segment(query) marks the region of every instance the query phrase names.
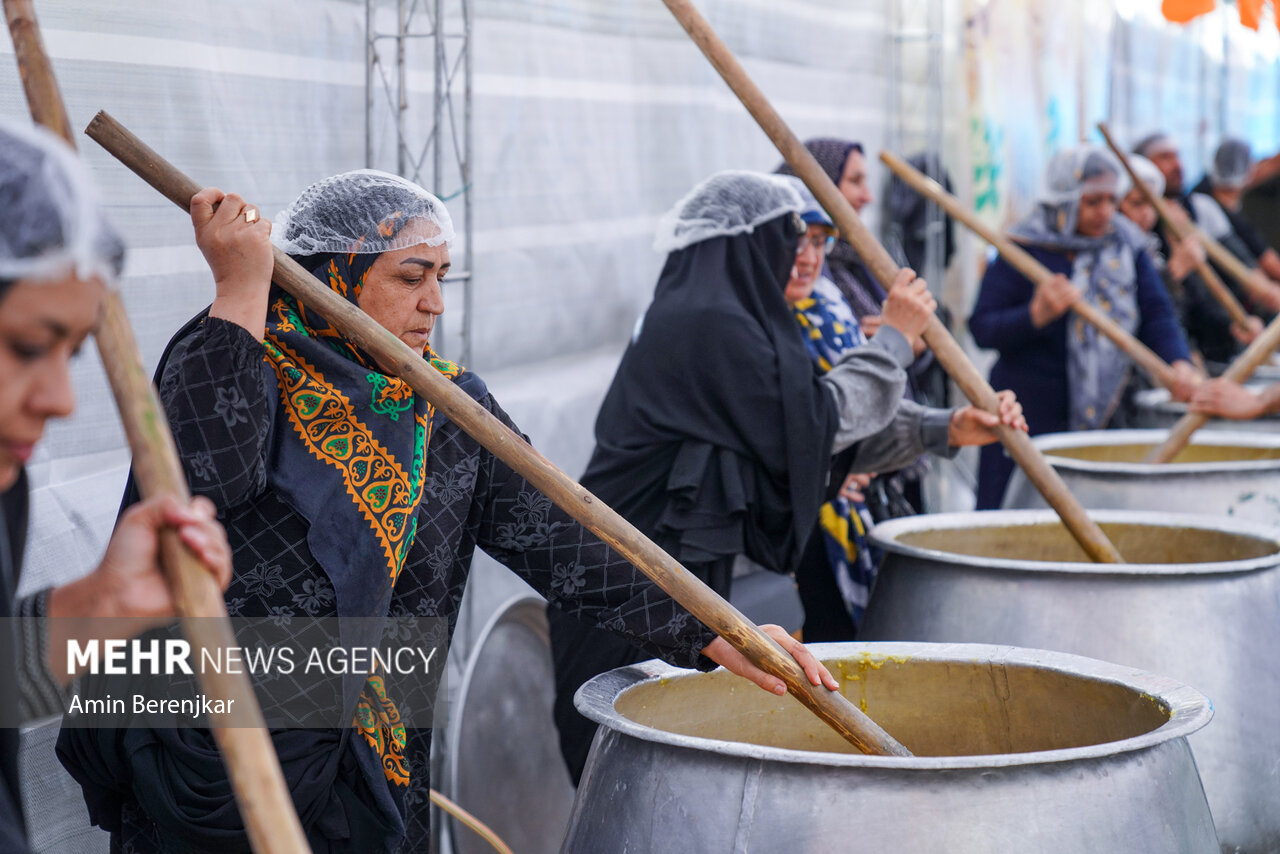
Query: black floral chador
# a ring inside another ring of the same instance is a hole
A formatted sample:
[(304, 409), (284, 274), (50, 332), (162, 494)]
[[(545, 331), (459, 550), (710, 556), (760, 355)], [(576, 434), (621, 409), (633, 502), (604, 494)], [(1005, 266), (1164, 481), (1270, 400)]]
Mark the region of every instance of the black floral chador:
[[(680, 666), (713, 666), (699, 652), (715, 636), (614, 552), (398, 380), (380, 374), (353, 348), (316, 330), (320, 324), (280, 292), (273, 292), (265, 344), (232, 322), (199, 318), (176, 336), (162, 368), (160, 390), (193, 491), (215, 501), (232, 543), (235, 575), (225, 597), (231, 614), (287, 621), (300, 616), (381, 616), (435, 618), (452, 633), (475, 547), (483, 548), (573, 615), (618, 633), (645, 651)], [(103, 731), (66, 729), (58, 753), (84, 789), (94, 823), (112, 831), (116, 850), (141, 852), (248, 851), (249, 843), (208, 731), (195, 729)], [(344, 730), (275, 730), (272, 737), (314, 852), (426, 851), (428, 837), (427, 765), (430, 731), (390, 727), (371, 683), (355, 685), (362, 725)], [(506, 424), (512, 425), (478, 376), (428, 355), (434, 366)], [(313, 273), (341, 292), (338, 279), (360, 282), (364, 270), (341, 269), (337, 278), (321, 264)], [(356, 469), (356, 457), (382, 472)]]

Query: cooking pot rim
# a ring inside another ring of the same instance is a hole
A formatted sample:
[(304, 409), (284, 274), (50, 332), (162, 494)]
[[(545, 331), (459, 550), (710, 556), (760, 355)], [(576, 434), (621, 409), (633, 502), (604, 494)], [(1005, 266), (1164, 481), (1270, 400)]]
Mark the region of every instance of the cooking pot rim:
[(815, 643), (808, 646), (822, 661), (868, 656), (882, 660), (952, 661), (1033, 667), (1126, 687), (1156, 700), (1171, 711), (1168, 720), (1156, 729), (1125, 739), (1080, 747), (1022, 753), (940, 757), (926, 756), (903, 757), (836, 753), (772, 747), (684, 735), (641, 724), (618, 712), (614, 704), (624, 693), (641, 684), (698, 677), (704, 675), (654, 660), (609, 671), (585, 683), (575, 695), (575, 706), (585, 716), (603, 726), (641, 740), (747, 759), (839, 767), (871, 767), (887, 770), (958, 770), (1033, 766), (1090, 760), (1146, 750), (1179, 738), (1185, 738), (1208, 724), (1214, 713), (1212, 702), (1201, 692), (1172, 678), (1104, 661), (1059, 652), (990, 644), (890, 642)]
[(903, 534), (938, 530), (1025, 526), (1059, 521), (1053, 509), (1033, 510), (992, 510), (930, 514), (887, 520), (869, 530), (870, 541), (885, 551), (946, 564), (1005, 571), (1103, 576), (1191, 576), (1241, 574), (1270, 569), (1280, 565), (1280, 529), (1256, 522), (1191, 514), (1125, 510), (1089, 510), (1090, 517), (1101, 523), (1122, 523), (1195, 529), (1250, 537), (1272, 543), (1277, 548), (1274, 553), (1255, 558), (1187, 564), (1119, 564), (1024, 560), (996, 557), (978, 557), (905, 544), (897, 539)]
[[(1280, 457), (1273, 459), (1170, 463), (1163, 464), (1090, 460), (1054, 455), (1054, 451), (1104, 445), (1156, 445), (1168, 436), (1168, 430), (1151, 429), (1135, 430), (1104, 430), (1050, 433), (1034, 437), (1033, 441), (1056, 469), (1111, 476), (1119, 474), (1137, 476), (1145, 479), (1183, 477), (1194, 475), (1244, 472), (1253, 473), (1280, 471)], [(1280, 434), (1222, 430), (1200, 430), (1191, 438), (1191, 445), (1220, 445), (1270, 449), (1280, 449)]]
[[(1152, 409), (1182, 415), (1188, 412), (1188, 404), (1184, 402), (1173, 402), (1170, 393), (1166, 388), (1151, 388), (1139, 391), (1134, 396), (1134, 403), (1140, 408)], [(1243, 384), (1248, 388), (1257, 388), (1266, 387), (1270, 382), (1250, 380)], [(1280, 418), (1280, 414), (1273, 413), (1261, 416), (1257, 420), (1272, 420)]]

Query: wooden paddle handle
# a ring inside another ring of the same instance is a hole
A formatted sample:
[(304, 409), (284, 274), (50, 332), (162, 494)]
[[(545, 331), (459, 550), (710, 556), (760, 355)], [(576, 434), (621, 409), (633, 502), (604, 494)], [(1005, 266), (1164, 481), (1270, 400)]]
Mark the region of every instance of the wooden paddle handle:
[(14, 46), (20, 76), (31, 115), (36, 124), (43, 126), (62, 138), (75, 149), (74, 136), (57, 81), (42, 40), (32, 0), (3, 0), (5, 16)]
[[(209, 724), (222, 755), (253, 850), (262, 854), (302, 854), (310, 851), (249, 678), (241, 670), (209, 668), (196, 672), (202, 691), (210, 697), (230, 701), (222, 707), (235, 710), (234, 714), (209, 714)], [(111, 291), (96, 333), (98, 347), (133, 453), (134, 474), (144, 497), (169, 494), (186, 503), (191, 498), (167, 421), (139, 353), (120, 295)], [(182, 623), (183, 632), (195, 651), (229, 649), (239, 646), (226, 611), (223, 597), (215, 581), (171, 529), (160, 536), (161, 559)]]
[[(796, 175), (805, 183), (874, 276), (888, 289), (900, 271), (898, 265), (865, 225), (816, 160), (793, 133), (727, 47), (689, 0), (662, 0), (782, 154)], [(1100, 562), (1123, 562), (1120, 554), (1085, 512), (1024, 432), (1003, 428), (996, 431), (1013, 459), (1024, 468), (1027, 475), (1092, 560)], [(946, 327), (934, 317), (923, 336), (937, 360), (974, 405), (996, 414), (1000, 404), (996, 393), (982, 377)]]
[[(420, 395), (569, 514), (624, 556), (674, 599), (763, 670), (782, 679), (797, 698), (862, 752), (904, 756), (910, 753), (840, 694), (810, 684), (802, 668), (781, 646), (614, 511), (574, 481), (391, 333), (363, 313), (360, 309), (322, 284), (276, 247), (273, 281), (327, 320), (347, 338), (373, 356), (388, 373), (402, 377)], [(191, 197), (202, 188), (166, 161), (103, 111), (97, 114), (85, 132), (167, 198), (188, 210)]]
[[(1280, 316), (1276, 316), (1221, 376), (1226, 379), (1239, 383), (1246, 381), (1258, 367), (1268, 360), (1280, 344)], [(1188, 411), (1175, 425), (1167, 438), (1144, 458), (1145, 463), (1166, 463), (1172, 460), (1189, 442), (1194, 433), (1208, 422), (1209, 416)]]
[[(247, 674), (203, 671), (198, 676), (202, 691), (211, 698), (230, 701), (223, 708), (239, 710), (233, 716), (210, 714), (209, 722), (224, 758), (253, 850), (262, 854), (300, 854), (309, 850)], [(101, 360), (123, 422), (141, 492), (147, 497), (171, 493), (186, 504), (190, 495), (163, 412), (146, 371), (119, 292), (108, 287), (95, 335)], [(161, 562), (187, 637), (194, 649), (227, 649), (237, 645), (217, 583), (171, 528), (159, 535)], [(42, 40), (31, 0), (2, 0), (32, 118), (76, 147), (62, 97)]]
[(1249, 267), (1219, 241), (1208, 234), (1198, 224), (1192, 223), (1192, 229), (1197, 238), (1203, 246), (1210, 260), (1219, 267), (1225, 270), (1233, 278), (1248, 292), (1254, 286), (1253, 281), (1254, 269)]
[[(1097, 126), (1105, 141), (1129, 175), (1134, 186), (1154, 208), (1165, 227), (1171, 243), (1185, 239), (1187, 233), (1170, 215), (1166, 200), (1156, 197), (1147, 184), (1137, 174), (1130, 162), (1127, 155), (1115, 141), (1105, 123), (1100, 122)], [(1199, 261), (1196, 270), (1214, 297), (1227, 311), (1233, 322), (1243, 327), (1247, 326), (1248, 315), (1239, 302), (1206, 261)], [(1210, 241), (1226, 254), (1225, 249), (1201, 230), (1195, 229), (1197, 235), (1208, 251)], [(1245, 278), (1240, 280), (1247, 289), (1249, 276), (1245, 272)]]
[[(1280, 344), (1280, 317), (1266, 327), (1224, 373), (1223, 377), (1238, 382), (1244, 382), (1268, 359)], [(1144, 463), (1168, 463), (1190, 442), (1194, 433), (1209, 421), (1208, 415), (1190, 412), (1180, 418), (1163, 442), (1146, 455)], [(1144, 198), (1156, 209), (1172, 240), (1184, 240), (1187, 234), (1170, 215), (1165, 200), (1157, 197), (1136, 173), (1123, 150), (1118, 146), (1105, 123), (1099, 123), (1098, 128), (1109, 146), (1119, 159)], [(1246, 289), (1251, 288), (1251, 271), (1221, 244), (1198, 227), (1193, 225), (1194, 232), (1210, 256)], [(1215, 297), (1226, 308), (1234, 323), (1247, 327), (1248, 317), (1239, 303), (1206, 262), (1200, 262), (1196, 269)]]
[[(895, 174), (922, 196), (932, 201), (953, 217), (992, 245), (1006, 261), (1034, 284), (1038, 285), (1054, 276), (1050, 270), (1014, 241), (984, 223), (970, 210), (939, 184), (900, 158), (886, 151), (880, 154), (881, 161)], [(1173, 369), (1153, 351), (1092, 304), (1082, 300), (1072, 305), (1072, 310), (1094, 326), (1121, 349), (1157, 383), (1171, 389), (1175, 381)]]

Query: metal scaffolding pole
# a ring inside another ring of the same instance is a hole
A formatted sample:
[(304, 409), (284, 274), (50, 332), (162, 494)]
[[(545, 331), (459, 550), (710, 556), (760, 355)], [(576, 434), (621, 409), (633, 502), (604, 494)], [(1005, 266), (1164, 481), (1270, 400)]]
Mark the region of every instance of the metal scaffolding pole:
[[(944, 107), (944, 57), (943, 28), (944, 0), (902, 0), (892, 4), (889, 74), (889, 121), (886, 136), (887, 147), (904, 158), (923, 151), (934, 156), (926, 163), (926, 173), (941, 181), (945, 140)], [(945, 275), (945, 217), (936, 204), (928, 203), (924, 261), (919, 272), (926, 278), (935, 294), (941, 294)], [(889, 245), (901, 254), (904, 237), (900, 226), (885, 216), (884, 227)]]
[[(927, 152), (923, 171), (936, 180), (942, 181), (947, 145), (945, 113), (946, 91), (946, 9), (960, 7), (958, 0), (899, 0), (890, 4), (887, 40), (889, 75), (886, 147), (904, 158)], [(908, 239), (923, 241), (923, 254), (909, 263), (928, 281), (932, 294), (952, 311), (952, 327), (962, 308), (956, 301), (949, 299), (946, 271), (946, 220), (943, 212), (935, 203), (927, 202), (925, 212), (923, 233), (907, 234), (903, 224), (895, 223), (891, 215), (882, 216), (886, 245), (905, 265), (909, 261), (905, 248)], [(923, 481), (924, 509), (932, 510), (971, 508), (976, 480), (975, 459), (958, 459), (936, 463)], [(946, 380), (926, 384), (917, 390), (931, 396), (932, 405), (946, 405), (957, 393)]]
[(466, 364), (472, 360), (473, 225), (471, 183), (472, 165), (472, 0), (366, 0), (366, 77), (365, 166), (392, 171), (425, 187), (446, 202), (458, 233), (462, 258), (456, 258), (445, 285), (446, 312), (431, 345), (437, 352)]

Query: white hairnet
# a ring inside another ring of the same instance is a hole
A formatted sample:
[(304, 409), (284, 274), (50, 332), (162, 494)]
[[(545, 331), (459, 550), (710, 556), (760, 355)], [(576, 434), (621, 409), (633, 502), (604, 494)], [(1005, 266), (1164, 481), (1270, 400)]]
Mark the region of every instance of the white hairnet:
[(1239, 188), (1245, 185), (1253, 165), (1251, 148), (1248, 142), (1237, 138), (1229, 138), (1222, 141), (1215, 152), (1209, 172), (1210, 182), (1216, 186), (1230, 188)]
[[(290, 255), (310, 255), (322, 253), (381, 253), (423, 244), (435, 246), (451, 242), (455, 235), (450, 215), (442, 202), (423, 188), (401, 177), (376, 170), (363, 169), (340, 174), (314, 183), (273, 220), (272, 242)], [(414, 221), (424, 221), (435, 226), (424, 239), (420, 230), (405, 228)]]
[(1083, 146), (1064, 150), (1054, 156), (1047, 167), (1042, 202), (1056, 206), (1078, 201), (1083, 195), (1096, 192), (1110, 192), (1119, 197), (1126, 188), (1127, 181), (1122, 181), (1123, 169), (1119, 162), (1109, 151), (1093, 146)]
[(660, 219), (653, 246), (658, 253), (669, 253), (711, 238), (752, 232), (758, 226), (789, 212), (798, 214), (805, 208), (801, 198), (782, 176), (743, 171), (724, 171), (711, 176), (700, 183), (681, 199)]
[(36, 281), (60, 278), (71, 273), (82, 279), (98, 277), (111, 283), (121, 270), (124, 254), (123, 242), (104, 217), (99, 195), (86, 167), (65, 143), (46, 129), (0, 120), (0, 281)]
[(814, 225), (821, 225), (834, 229), (834, 224), (829, 215), (816, 199), (803, 180), (796, 176), (788, 175), (781, 175), (801, 198), (803, 207), (800, 212), (802, 220), (807, 224)]
[(1155, 164), (1145, 157), (1139, 154), (1130, 154), (1127, 159), (1130, 165), (1141, 181), (1150, 189), (1154, 196), (1158, 198), (1163, 196), (1166, 184), (1163, 174)]

